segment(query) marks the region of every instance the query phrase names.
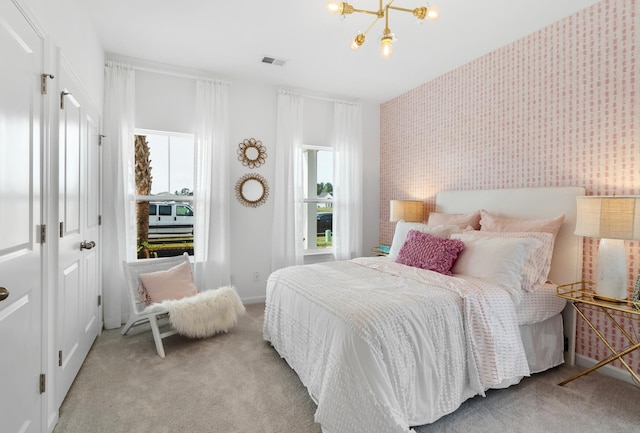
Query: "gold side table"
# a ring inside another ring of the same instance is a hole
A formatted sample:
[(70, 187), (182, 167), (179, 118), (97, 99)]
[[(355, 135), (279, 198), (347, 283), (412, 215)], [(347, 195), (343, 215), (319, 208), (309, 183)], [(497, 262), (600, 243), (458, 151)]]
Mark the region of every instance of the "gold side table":
[[(608, 348), (613, 354), (592, 367), (558, 384), (562, 386), (570, 382), (618, 359), (629, 372), (635, 381), (640, 385), (640, 378), (622, 357), (630, 353), (640, 349), (640, 343), (625, 330), (618, 321), (616, 317), (624, 316), (634, 320), (640, 321), (640, 305), (629, 301), (607, 300), (596, 295), (592, 283), (586, 281), (557, 286), (557, 296), (568, 299), (578, 314)], [(589, 305), (604, 313), (607, 318), (614, 324), (627, 339), (630, 344), (620, 351), (616, 350), (606, 338), (585, 315), (581, 308)]]

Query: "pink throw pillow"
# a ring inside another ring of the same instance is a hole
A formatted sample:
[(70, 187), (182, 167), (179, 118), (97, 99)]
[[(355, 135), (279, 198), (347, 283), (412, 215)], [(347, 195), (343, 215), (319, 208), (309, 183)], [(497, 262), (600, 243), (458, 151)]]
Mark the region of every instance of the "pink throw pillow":
[(476, 211), (468, 214), (448, 214), (436, 212), (432, 212), (429, 214), (428, 223), (429, 226), (446, 225), (456, 225), (463, 230), (470, 226), (475, 230), (480, 230), (480, 217), (481, 219), (480, 211)]
[(154, 272), (145, 274), (140, 274), (139, 278), (142, 284), (147, 291), (150, 299), (154, 304), (166, 300), (175, 300), (190, 296), (197, 294), (197, 290), (193, 282), (191, 268), (189, 263), (185, 262), (175, 266), (167, 270)]
[(396, 262), (406, 265), (434, 271), (446, 275), (452, 275), (450, 271), (458, 256), (464, 247), (464, 243), (460, 240), (443, 238), (413, 230), (410, 230), (407, 235), (406, 240), (396, 258)]
[(497, 216), (481, 209), (481, 216), (480, 223), (482, 231), (503, 232), (542, 232), (551, 233), (555, 238), (565, 218), (564, 214), (554, 218), (544, 219), (510, 218)]

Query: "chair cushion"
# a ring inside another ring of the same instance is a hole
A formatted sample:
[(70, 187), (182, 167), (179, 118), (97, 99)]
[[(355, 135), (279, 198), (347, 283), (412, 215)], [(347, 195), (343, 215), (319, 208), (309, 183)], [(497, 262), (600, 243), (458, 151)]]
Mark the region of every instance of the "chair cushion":
[(198, 292), (193, 280), (190, 264), (186, 261), (167, 270), (158, 271), (139, 275), (140, 280), (143, 286), (143, 293), (146, 289), (148, 296), (152, 303), (157, 303), (166, 300), (175, 300), (194, 295)]

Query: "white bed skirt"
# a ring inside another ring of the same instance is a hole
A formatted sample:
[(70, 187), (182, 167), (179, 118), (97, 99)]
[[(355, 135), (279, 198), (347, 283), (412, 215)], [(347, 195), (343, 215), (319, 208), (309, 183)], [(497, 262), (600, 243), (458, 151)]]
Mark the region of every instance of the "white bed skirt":
[(539, 323), (528, 325), (522, 325), (519, 327), (527, 359), (531, 373), (537, 373), (562, 364), (564, 363), (564, 348), (563, 325), (562, 315), (559, 314)]

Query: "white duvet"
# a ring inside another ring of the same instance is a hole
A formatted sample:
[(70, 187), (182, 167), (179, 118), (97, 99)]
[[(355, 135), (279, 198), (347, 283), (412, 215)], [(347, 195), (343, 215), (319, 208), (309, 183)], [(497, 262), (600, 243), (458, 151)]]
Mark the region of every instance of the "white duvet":
[(412, 426), (430, 423), (455, 410), (465, 400), (490, 388), (508, 386), (519, 382), (529, 371), (519, 332), (513, 301), (506, 290), (478, 279), (450, 277), (376, 258), (363, 258), (351, 260), (285, 268), (274, 272), (268, 279), (263, 335), (297, 373), (317, 405), (315, 420), (321, 424), (323, 433), (408, 432)]

